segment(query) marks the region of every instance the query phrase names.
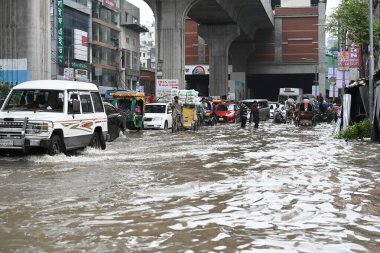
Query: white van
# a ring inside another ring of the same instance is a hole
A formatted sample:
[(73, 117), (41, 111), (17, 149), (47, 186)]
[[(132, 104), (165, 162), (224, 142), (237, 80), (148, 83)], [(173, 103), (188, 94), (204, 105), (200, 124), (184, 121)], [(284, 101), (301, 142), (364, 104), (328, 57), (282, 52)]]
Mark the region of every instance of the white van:
[(107, 130), (107, 119), (102, 100), (96, 85), (89, 83), (69, 81), (53, 80), (40, 80), (38, 81), (31, 81), (19, 84), (12, 89), (5, 100), (0, 111), (0, 153), (5, 151), (20, 150), (26, 153), (32, 149), (37, 148), (46, 150), (48, 154), (52, 155), (88, 146), (105, 149), (106, 147), (105, 141), (108, 139)]

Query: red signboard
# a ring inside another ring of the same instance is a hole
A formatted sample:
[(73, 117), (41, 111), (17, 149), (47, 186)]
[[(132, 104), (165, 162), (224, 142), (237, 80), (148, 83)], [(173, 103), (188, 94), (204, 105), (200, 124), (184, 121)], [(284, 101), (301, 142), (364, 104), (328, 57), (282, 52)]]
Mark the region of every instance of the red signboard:
[(349, 47), (349, 64), (350, 68), (357, 68), (361, 67), (361, 48), (360, 46), (355, 44), (356, 43), (351, 43), (351, 45)]
[(117, 8), (116, 9), (116, 4), (115, 0), (102, 0), (102, 5), (112, 10), (116, 10)]

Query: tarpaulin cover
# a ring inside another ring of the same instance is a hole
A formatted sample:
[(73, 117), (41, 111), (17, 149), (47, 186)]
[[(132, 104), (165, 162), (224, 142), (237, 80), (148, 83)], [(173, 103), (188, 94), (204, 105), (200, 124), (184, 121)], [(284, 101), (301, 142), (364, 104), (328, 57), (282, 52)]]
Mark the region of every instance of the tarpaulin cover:
[(366, 86), (361, 86), (359, 89), (361, 98), (365, 111), (367, 115), (368, 118), (369, 116), (369, 90), (368, 85), (364, 85)]
[(346, 130), (346, 129), (349, 125), (350, 121), (351, 103), (351, 95), (349, 94), (345, 94), (343, 97), (343, 127), (342, 131)]

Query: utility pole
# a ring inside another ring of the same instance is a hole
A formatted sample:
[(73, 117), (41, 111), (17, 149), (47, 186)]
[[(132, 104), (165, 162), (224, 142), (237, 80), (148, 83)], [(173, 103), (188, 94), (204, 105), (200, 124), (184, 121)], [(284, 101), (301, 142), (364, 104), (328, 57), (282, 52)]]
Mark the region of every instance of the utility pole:
[(371, 128), (371, 140), (375, 142), (376, 138), (373, 133), (374, 129), (374, 114), (373, 110), (374, 104), (374, 86), (373, 82), (374, 70), (374, 65), (373, 44), (373, 1), (369, 0), (369, 24), (370, 38), (369, 59), (369, 113)]

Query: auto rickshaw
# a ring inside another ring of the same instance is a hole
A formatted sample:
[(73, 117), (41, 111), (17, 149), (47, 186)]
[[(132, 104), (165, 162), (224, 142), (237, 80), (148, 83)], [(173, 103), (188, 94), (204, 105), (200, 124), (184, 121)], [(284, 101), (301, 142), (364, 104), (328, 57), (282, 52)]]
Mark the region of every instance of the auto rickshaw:
[(217, 120), (214, 113), (214, 107), (212, 102), (210, 101), (205, 101), (203, 107), (204, 108), (203, 123), (206, 125), (210, 125), (212, 126), (217, 124)]
[(122, 90), (120, 91), (116, 91), (111, 93), (112, 100), (112, 104), (122, 112), (126, 117), (126, 128), (130, 130), (140, 130), (144, 128), (143, 119), (145, 103), (145, 95), (143, 92), (127, 91)]
[(294, 121), (296, 126), (315, 126), (316, 124), (315, 112), (313, 107), (309, 101), (310, 100), (305, 99), (302, 103), (297, 104), (295, 112), (295, 117)]

